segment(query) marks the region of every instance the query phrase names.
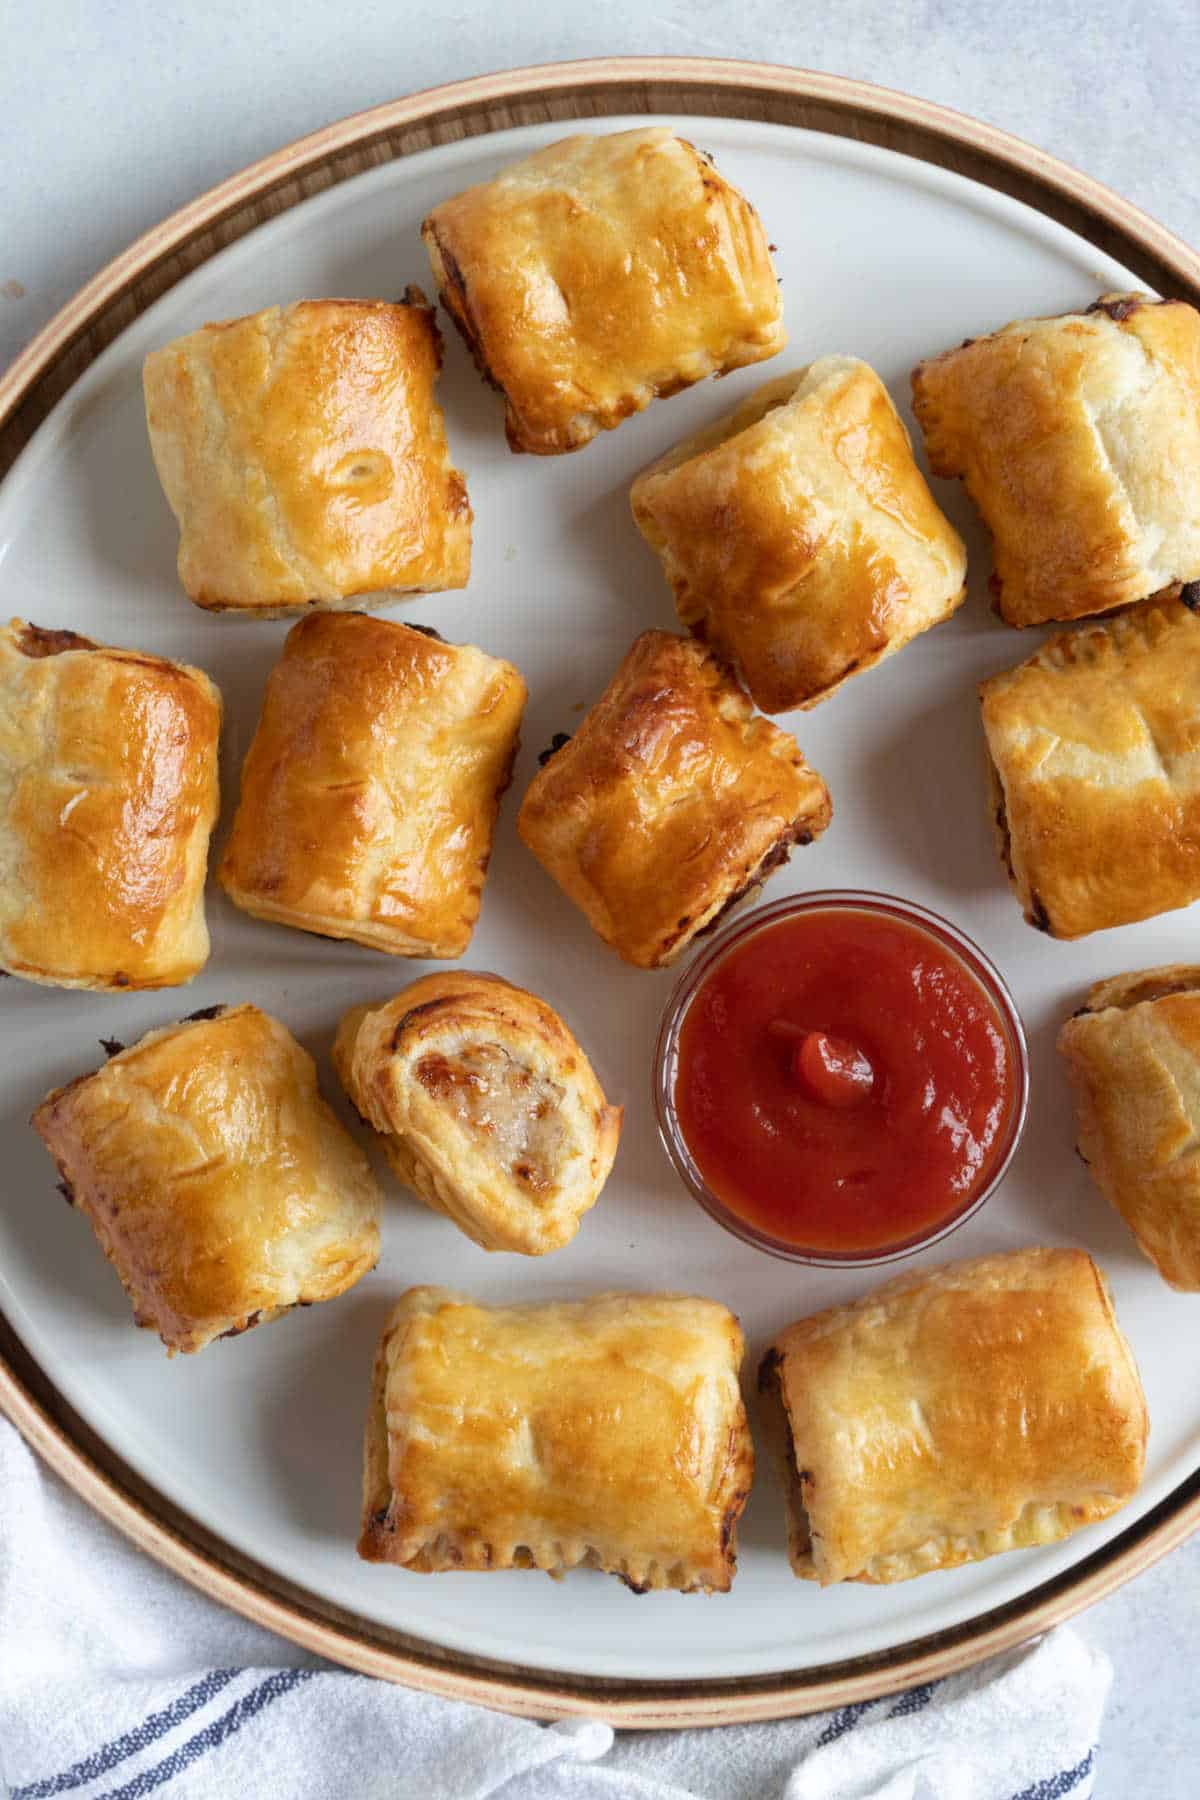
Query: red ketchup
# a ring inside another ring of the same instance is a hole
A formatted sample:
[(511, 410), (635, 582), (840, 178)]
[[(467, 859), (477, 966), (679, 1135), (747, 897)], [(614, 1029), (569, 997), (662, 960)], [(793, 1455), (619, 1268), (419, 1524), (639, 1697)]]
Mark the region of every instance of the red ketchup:
[(951, 950), (917, 927), (875, 912), (840, 906), (800, 913), (763, 928), (732, 948), (700, 983), (680, 1027), (674, 1093), (677, 1126), (707, 1187), (724, 1206), (754, 1228), (793, 1247), (823, 1254), (867, 1254), (907, 1243), (951, 1222), (990, 1180), (1004, 1149), (1019, 1082), (1003, 1018), (989, 993)]

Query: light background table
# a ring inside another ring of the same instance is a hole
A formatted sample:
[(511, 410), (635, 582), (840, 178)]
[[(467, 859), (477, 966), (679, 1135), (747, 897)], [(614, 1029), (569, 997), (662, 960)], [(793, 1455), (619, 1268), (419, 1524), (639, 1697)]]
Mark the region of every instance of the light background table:
[[(220, 179), (298, 135), (348, 113), (445, 80), (527, 63), (612, 54), (716, 55), (775, 61), (871, 80), (941, 102), (1017, 133), (1105, 181), (1192, 242), (1200, 242), (1200, 137), (1195, 128), (1200, 15), (1196, 0), (1154, 0), (1138, 9), (1116, 0), (838, 0), (817, 9), (774, 0), (453, 0), (357, 0), (352, 7), (321, 0), (212, 0), (184, 5), (155, 0), (88, 0), (27, 7), (0, 0), (0, 365), (4, 364), (83, 282), (134, 237)], [(1200, 1791), (1200, 1707), (1195, 1700), (1194, 1659), (1200, 1647), (1200, 1543), (1198, 1539), (1083, 1618), (1079, 1629), (1107, 1650), (1117, 1668), (1096, 1791), (1101, 1800), (1181, 1800)]]

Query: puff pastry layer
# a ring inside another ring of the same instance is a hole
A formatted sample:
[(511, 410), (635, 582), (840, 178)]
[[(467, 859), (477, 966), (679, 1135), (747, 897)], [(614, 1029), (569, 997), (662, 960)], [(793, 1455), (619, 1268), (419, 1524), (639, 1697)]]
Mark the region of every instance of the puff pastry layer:
[(791, 736), (755, 714), (744, 693), (721, 660), (696, 641), (652, 630), (637, 639), (602, 697), (531, 782), (517, 820), (522, 839), (605, 942), (627, 962), (647, 969), (672, 962), (695, 937), (785, 860), (794, 844), (809, 844), (828, 826), (832, 809), (826, 783), (808, 766)]
[(485, 1308), (445, 1289), (422, 1287), (405, 1293), (389, 1318), (376, 1356), (365, 1446), (361, 1557), (416, 1570), (538, 1568), (555, 1575), (582, 1564), (615, 1574), (634, 1590), (728, 1591), (736, 1566), (736, 1528), (753, 1476), (753, 1451), (737, 1381), (744, 1344), (737, 1320), (716, 1302), (673, 1295), (609, 1294), (579, 1302)]
[(1172, 1287), (1200, 1292), (1200, 966), (1173, 965), (1104, 980), (1091, 988), (1084, 1008), (1064, 1024), (1057, 1039), (1076, 1093), (1079, 1151), (1096, 1183), (1132, 1231), (1140, 1247)]
[(0, 635), (0, 967), (27, 980), (72, 988), (106, 990), (153, 988), (187, 983), (205, 963), (210, 950), (203, 901), (209, 839), (217, 814), (221, 695), (201, 670), (129, 650), (100, 646), (70, 631), (46, 630), (14, 618)]
[(682, 622), (737, 665), (755, 703), (769, 714), (813, 705), (953, 612), (965, 597), (966, 554), (961, 540), (936, 506), (912, 457), (908, 435), (881, 380), (863, 361), (832, 355), (762, 386), (725, 419), (684, 441), (641, 473), (630, 491), (635, 521), (660, 558)]
[(785, 344), (781, 296), (761, 222), (747, 200), (719, 176), (709, 158), (662, 126), (611, 134), (573, 137), (548, 147), (435, 207), (421, 228), (441, 297), (486, 378), (505, 394), (507, 438), (512, 449), (550, 455), (577, 449), (655, 399), (777, 353)]
[(96, 1071), (50, 1093), (31, 1120), (58, 1167), (68, 1196), (87, 1218), (131, 1300), (137, 1325), (156, 1329), (170, 1353), (199, 1351), (215, 1338), (238, 1333), (296, 1306), (334, 1298), (352, 1286), (379, 1259), (381, 1198), (366, 1158), (319, 1095), (313, 1061), (281, 1024), (251, 1005), (214, 1008), (147, 1035)]
[(609, 1106), (585, 1054), (561, 1018), (540, 998), (491, 974), (446, 972), (419, 979), (381, 1007), (357, 1006), (343, 1018), (334, 1046), (334, 1062), (346, 1091), (366, 1122), (381, 1134), (384, 1151), (399, 1178), (485, 1249), (539, 1255), (569, 1243), (606, 1181), (616, 1152), (623, 1109)]
[(1187, 905), (1200, 895), (1200, 617), (1174, 598), (1145, 604), (1108, 621), (1049, 639), (1027, 662), (980, 684), (998, 844), (1028, 921), (1058, 938), (1073, 938)]
[(499, 803), (510, 779), (527, 688), (516, 668), (471, 646), (451, 645), (417, 628), (354, 613), (312, 615), (293, 627), (267, 685), (258, 729), (243, 766), (239, 806), (217, 875), (235, 905), (258, 917), (403, 956), (458, 957), (466, 949), (477, 921)]
[(1134, 1494), (1141, 1480), (1148, 1423), (1138, 1371), (1115, 1318), (1107, 1281), (1089, 1256), (1081, 1250), (1027, 1249), (900, 1277), (860, 1300), (802, 1320), (779, 1335), (760, 1368), (760, 1383), (786, 1446), (790, 1560), (795, 1575), (827, 1585), (843, 1581), (888, 1583), (982, 1559), (998, 1552), (1052, 1543), (1115, 1512)]
[(433, 396), (443, 351), (433, 312), (419, 289), (410, 288), (403, 304), (353, 300), (306, 301), (205, 327), (150, 354), (144, 366), (145, 406), (152, 450), (162, 486), (180, 527), (178, 574), (189, 597), (201, 607), (275, 617), (314, 607), (376, 604), (405, 594), (465, 587), (470, 570), (471, 514), (464, 478), (451, 464), (441, 411)]
[(997, 608), (1016, 627), (1100, 613), (1200, 576), (1200, 313), (1182, 301), (1155, 302), (1139, 295), (1111, 295), (1079, 314), (1019, 321), (921, 364), (912, 373), (914, 409), (923, 431), (934, 474), (961, 477), (993, 535)]

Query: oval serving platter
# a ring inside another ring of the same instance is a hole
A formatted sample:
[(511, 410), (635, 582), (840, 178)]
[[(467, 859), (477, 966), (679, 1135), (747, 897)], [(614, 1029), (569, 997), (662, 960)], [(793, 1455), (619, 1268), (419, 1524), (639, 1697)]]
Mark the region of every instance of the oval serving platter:
[(556, 1583), (524, 1573), (428, 1578), (361, 1564), (354, 1555), (361, 1433), (373, 1343), (390, 1300), (415, 1281), (447, 1282), (496, 1301), (668, 1286), (721, 1298), (742, 1316), (753, 1360), (782, 1323), (875, 1285), (870, 1275), (792, 1267), (729, 1240), (689, 1199), (656, 1140), (650, 1084), (655, 1029), (675, 976), (629, 970), (604, 949), (518, 843), (512, 821), (540, 749), (596, 696), (639, 629), (675, 624), (669, 595), (628, 514), (627, 487), (636, 469), (777, 371), (838, 349), (871, 361), (907, 411), (907, 370), (919, 357), (1019, 316), (1084, 306), (1106, 289), (1135, 286), (1200, 299), (1200, 258), (1116, 196), (1020, 142), (931, 105), (835, 78), (750, 64), (630, 60), (517, 71), (420, 94), (319, 131), (224, 184), (135, 244), (76, 297), (0, 380), (0, 592), (9, 612), (201, 664), (225, 693), (223, 831), (264, 681), (288, 626), (209, 617), (188, 605), (174, 577), (175, 529), (152, 472), (141, 409), (139, 363), (149, 348), (199, 323), (305, 295), (393, 296), (429, 278), (416, 228), (431, 203), (566, 132), (662, 119), (697, 140), (758, 207), (778, 252), (791, 341), (781, 360), (659, 404), (571, 458), (511, 457), (498, 406), (451, 330), (440, 397), (477, 516), (471, 586), (387, 609), (516, 661), (531, 686), (523, 744), (467, 966), (494, 969), (546, 996), (576, 1029), (627, 1123), (612, 1180), (572, 1246), (547, 1258), (488, 1257), (390, 1183), (381, 1265), (349, 1295), (189, 1359), (167, 1360), (156, 1338), (132, 1329), (126, 1302), (85, 1225), (54, 1196), (54, 1171), (25, 1121), (46, 1089), (97, 1063), (100, 1037), (131, 1039), (202, 1005), (250, 998), (278, 1014), (318, 1057), (324, 1090), (349, 1121), (327, 1059), (334, 1026), (347, 1004), (390, 996), (423, 967), (248, 920), (211, 889), (212, 961), (187, 992), (91, 997), (6, 981), (0, 999), (6, 1199), (0, 1217), (0, 1403), (57, 1472), (143, 1548), (223, 1602), (352, 1668), (539, 1717), (589, 1711), (630, 1726), (728, 1723), (856, 1702), (962, 1667), (1086, 1606), (1182, 1540), (1200, 1519), (1200, 1394), (1187, 1349), (1193, 1301), (1166, 1289), (1087, 1181), (1073, 1154), (1069, 1101), (1052, 1046), (1058, 1022), (1093, 978), (1186, 955), (1186, 914), (1066, 945), (1025, 926), (995, 859), (983, 797), (975, 682), (1029, 654), (1039, 636), (1002, 627), (987, 607), (988, 546), (957, 486), (934, 484), (971, 553), (971, 600), (954, 618), (789, 727), (833, 789), (834, 825), (769, 884), (764, 897), (830, 886), (891, 890), (948, 915), (983, 946), (1010, 981), (1029, 1031), (1034, 1089), (1027, 1138), (1001, 1191), (954, 1238), (918, 1263), (1036, 1243), (1084, 1243), (1107, 1269), (1145, 1378), (1153, 1428), (1145, 1488), (1114, 1520), (1059, 1545), (892, 1587), (818, 1591), (791, 1578), (775, 1474), (762, 1455), (731, 1595), (642, 1597), (586, 1572)]

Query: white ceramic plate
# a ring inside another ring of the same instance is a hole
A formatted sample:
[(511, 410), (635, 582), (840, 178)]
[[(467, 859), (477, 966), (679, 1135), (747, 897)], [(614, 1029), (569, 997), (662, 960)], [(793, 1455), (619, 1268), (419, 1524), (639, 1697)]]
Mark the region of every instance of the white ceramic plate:
[[(442, 1646), (560, 1672), (666, 1680), (768, 1674), (872, 1654), (975, 1618), (1068, 1569), (1166, 1496), (1200, 1464), (1195, 1301), (1171, 1293), (1139, 1255), (1074, 1158), (1071, 1106), (1052, 1046), (1057, 1025), (1092, 979), (1123, 969), (1193, 958), (1194, 914), (1180, 913), (1070, 946), (1026, 927), (1000, 873), (984, 804), (975, 682), (1029, 654), (1038, 634), (1010, 632), (988, 609), (988, 545), (957, 485), (934, 484), (971, 550), (971, 600), (955, 617), (791, 726), (835, 797), (833, 827), (768, 884), (767, 897), (827, 885), (892, 890), (946, 914), (980, 943), (1008, 977), (1029, 1029), (1034, 1094), (1025, 1142), (1001, 1192), (928, 1262), (1036, 1243), (1084, 1243), (1105, 1265), (1143, 1373), (1153, 1423), (1145, 1488), (1123, 1514), (1060, 1545), (893, 1587), (815, 1591), (788, 1572), (780, 1492), (764, 1456), (742, 1529), (739, 1575), (728, 1597), (634, 1596), (612, 1579), (579, 1572), (560, 1584), (526, 1573), (424, 1577), (357, 1561), (360, 1442), (373, 1344), (390, 1301), (413, 1282), (447, 1282), (494, 1301), (668, 1286), (721, 1298), (739, 1313), (749, 1337), (748, 1371), (780, 1325), (876, 1284), (869, 1275), (806, 1270), (759, 1255), (710, 1223), (675, 1178), (654, 1133), (649, 1070), (656, 1026), (674, 977), (631, 970), (606, 951), (517, 840), (513, 817), (540, 748), (597, 696), (638, 630), (675, 624), (668, 590), (628, 516), (627, 486), (638, 467), (782, 369), (834, 350), (861, 355), (880, 371), (907, 413), (908, 371), (918, 358), (1022, 315), (1073, 309), (1137, 279), (1038, 213), (950, 174), (879, 149), (777, 126), (686, 118), (667, 121), (698, 141), (758, 206), (779, 256), (791, 342), (783, 359), (659, 404), (576, 456), (543, 460), (509, 455), (497, 397), (484, 387), (451, 329), (440, 397), (477, 517), (470, 589), (388, 609), (515, 661), (531, 688), (522, 753), (501, 820), (479, 928), (464, 963), (532, 987), (565, 1013), (627, 1117), (614, 1176), (572, 1246), (541, 1261), (482, 1253), (388, 1178), (382, 1263), (348, 1297), (172, 1362), (152, 1335), (132, 1330), (128, 1305), (83, 1220), (60, 1202), (52, 1166), (26, 1121), (44, 1091), (99, 1062), (101, 1036), (126, 1040), (211, 1002), (251, 1000), (278, 1014), (318, 1057), (325, 1091), (360, 1136), (328, 1065), (333, 1028), (346, 1005), (387, 997), (426, 967), (245, 919), (211, 887), (212, 961), (187, 991), (93, 998), (6, 980), (0, 993), (5, 1202), (0, 1214), (0, 1307), (53, 1382), (115, 1451), (167, 1496), (254, 1559), (349, 1610)], [(11, 614), (201, 664), (225, 694), (223, 833), (266, 676), (288, 626), (207, 616), (187, 603), (175, 579), (175, 528), (154, 476), (142, 417), (139, 366), (148, 349), (201, 323), (303, 296), (398, 296), (409, 281), (430, 282), (416, 228), (430, 204), (562, 134), (545, 125), (431, 150), (356, 178), (264, 226), (183, 281), (124, 332), (69, 393), (0, 488), (0, 603)]]

